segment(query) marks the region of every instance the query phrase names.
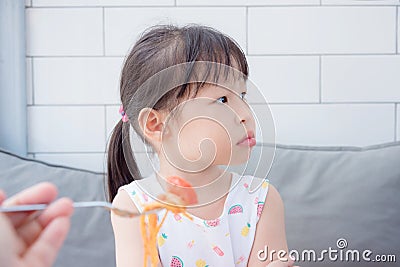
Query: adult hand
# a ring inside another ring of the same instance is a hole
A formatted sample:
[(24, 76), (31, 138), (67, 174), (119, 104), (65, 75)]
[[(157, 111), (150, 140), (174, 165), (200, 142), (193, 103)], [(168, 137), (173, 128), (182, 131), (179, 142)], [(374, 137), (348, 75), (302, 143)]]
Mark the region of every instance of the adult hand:
[[(70, 224), (70, 218), (73, 211), (72, 200), (65, 198), (61, 198), (53, 203), (41, 213), (32, 212), (0, 213), (0, 266), (21, 267), (29, 266), (32, 267), (49, 267), (53, 264), (69, 230)], [(5, 194), (0, 190), (0, 205), (7, 206), (30, 204), (49, 204), (57, 197), (57, 189), (53, 184), (47, 183), (40, 183), (21, 192), (6, 200)]]

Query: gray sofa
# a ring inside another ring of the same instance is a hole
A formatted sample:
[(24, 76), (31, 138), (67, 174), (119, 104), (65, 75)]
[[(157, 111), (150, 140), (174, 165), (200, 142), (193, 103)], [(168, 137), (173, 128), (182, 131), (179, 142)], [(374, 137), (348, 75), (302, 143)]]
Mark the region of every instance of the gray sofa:
[[(268, 177), (281, 194), (285, 207), (286, 227), (289, 250), (299, 251), (299, 266), (400, 266), (400, 141), (360, 148), (356, 147), (314, 147), (277, 145), (274, 161)], [(104, 200), (104, 174), (62, 166), (58, 166), (27, 158), (22, 158), (0, 149), (0, 185), (9, 195), (41, 181), (51, 181), (59, 187), (60, 196), (67, 196), (77, 201)], [(114, 245), (112, 230), (108, 212), (100, 208), (76, 210), (73, 217), (71, 230), (55, 264), (58, 267), (86, 267), (90, 266), (103, 267), (115, 266)], [(386, 262), (366, 261), (361, 257), (364, 250), (371, 250), (363, 255), (373, 260), (377, 254), (386, 255)], [(321, 251), (330, 249), (338, 252), (331, 252), (331, 259), (327, 253), (323, 254), (323, 261), (317, 261), (322, 258)], [(356, 261), (356, 255), (358, 250), (360, 261)], [(387, 262), (392, 260), (396, 256), (396, 262)], [(338, 257), (335, 261), (334, 254)]]

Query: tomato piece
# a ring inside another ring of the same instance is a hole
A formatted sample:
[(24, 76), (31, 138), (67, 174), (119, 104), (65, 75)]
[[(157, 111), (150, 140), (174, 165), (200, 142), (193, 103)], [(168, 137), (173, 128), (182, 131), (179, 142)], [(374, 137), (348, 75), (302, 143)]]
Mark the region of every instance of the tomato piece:
[(176, 176), (171, 176), (166, 179), (168, 183), (167, 184), (167, 191), (180, 197), (186, 205), (193, 205), (198, 203), (197, 195), (191, 184), (184, 179), (180, 177)]

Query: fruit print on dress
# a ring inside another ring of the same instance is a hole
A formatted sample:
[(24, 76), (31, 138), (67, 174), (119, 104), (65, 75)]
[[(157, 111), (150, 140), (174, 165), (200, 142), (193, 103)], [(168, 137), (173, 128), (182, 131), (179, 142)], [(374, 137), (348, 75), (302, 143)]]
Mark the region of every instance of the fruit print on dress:
[(247, 225), (243, 227), (241, 231), (241, 235), (245, 237), (248, 236), (250, 228), (250, 223), (247, 223)]
[(174, 219), (178, 222), (182, 222), (182, 218), (180, 214), (179, 213), (175, 213), (177, 214), (174, 214)]
[(192, 240), (188, 242), (187, 246), (190, 250), (192, 248), (195, 242), (196, 241)]
[(240, 256), (236, 262), (236, 264), (239, 264), (244, 262), (245, 258), (243, 255), (241, 256)]
[(207, 265), (205, 260), (201, 259), (198, 259), (195, 264), (196, 264), (196, 267), (208, 267), (208, 265)]
[(264, 202), (260, 201), (259, 203), (258, 201), (257, 208), (257, 215), (258, 219), (260, 217), (264, 206)]
[(212, 245), (212, 248), (215, 253), (219, 256), (224, 256), (224, 252), (216, 245)]
[(204, 220), (204, 225), (208, 227), (215, 227), (219, 225), (220, 225), (220, 219), (218, 218), (219, 219), (211, 220)]
[(161, 248), (162, 244), (163, 246), (165, 242), (168, 237), (165, 233), (162, 233), (162, 234), (158, 236), (158, 244)]
[(177, 256), (172, 256), (171, 262), (170, 263), (170, 267), (183, 267), (184, 265), (182, 260)]
[(240, 204), (236, 204), (236, 205), (231, 206), (228, 212), (228, 214), (236, 214), (243, 213), (243, 208)]
[(254, 202), (254, 204), (258, 204), (259, 200), (259, 198), (257, 197), (255, 197)]
[(135, 202), (139, 204), (140, 206), (142, 203), (142, 202), (139, 197), (135, 190), (133, 191), (131, 192), (133, 193), (131, 193), (134, 198)]

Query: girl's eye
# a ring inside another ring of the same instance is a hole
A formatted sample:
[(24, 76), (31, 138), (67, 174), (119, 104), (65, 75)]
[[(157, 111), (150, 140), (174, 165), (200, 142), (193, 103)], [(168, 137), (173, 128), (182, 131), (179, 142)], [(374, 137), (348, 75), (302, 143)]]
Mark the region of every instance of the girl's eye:
[(226, 96), (223, 96), (219, 98), (215, 101), (222, 103), (226, 103), (228, 101)]

